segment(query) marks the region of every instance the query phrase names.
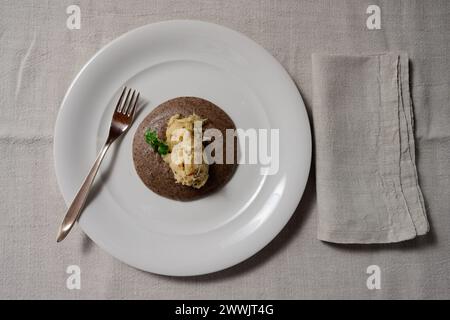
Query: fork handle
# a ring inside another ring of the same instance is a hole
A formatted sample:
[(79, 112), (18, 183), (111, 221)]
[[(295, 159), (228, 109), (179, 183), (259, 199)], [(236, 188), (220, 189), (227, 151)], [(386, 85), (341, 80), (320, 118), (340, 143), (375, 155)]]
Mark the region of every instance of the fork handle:
[(99, 153), (94, 164), (74, 199), (67, 212), (61, 225), (58, 233), (57, 242), (59, 242), (63, 240), (71, 230), (75, 223), (78, 219), (84, 206), (101, 163), (106, 153), (112, 142), (111, 141), (107, 141)]

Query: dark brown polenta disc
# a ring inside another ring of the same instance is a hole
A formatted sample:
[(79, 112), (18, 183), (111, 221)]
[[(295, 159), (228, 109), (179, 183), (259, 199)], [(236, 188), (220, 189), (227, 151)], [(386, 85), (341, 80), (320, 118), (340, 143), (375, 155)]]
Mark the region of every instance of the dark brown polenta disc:
[[(205, 185), (199, 189), (179, 184), (175, 182), (175, 178), (168, 164), (165, 163), (160, 155), (152, 149), (150, 145), (145, 141), (145, 133), (148, 129), (156, 130), (160, 139), (165, 140), (166, 136), (167, 121), (176, 114), (186, 117), (194, 113), (207, 120), (203, 126), (203, 130), (214, 128), (220, 130), (225, 141), (226, 133), (225, 129), (237, 129), (231, 119), (224, 111), (214, 104), (206, 100), (195, 97), (179, 97), (164, 102), (147, 115), (138, 128), (133, 139), (133, 159), (136, 171), (143, 182), (146, 186), (159, 195), (172, 199), (186, 201), (197, 199), (218, 190), (228, 182), (236, 170), (237, 162), (233, 164), (218, 164), (214, 163), (209, 166), (209, 177)], [(237, 142), (235, 140), (235, 161), (236, 159)], [(226, 149), (224, 143), (224, 159), (226, 159)]]

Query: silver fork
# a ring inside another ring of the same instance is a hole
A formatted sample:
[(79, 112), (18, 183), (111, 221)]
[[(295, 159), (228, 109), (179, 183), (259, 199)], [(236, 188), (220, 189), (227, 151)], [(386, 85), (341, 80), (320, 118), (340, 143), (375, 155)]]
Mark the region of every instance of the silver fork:
[(99, 153), (95, 162), (68, 210), (58, 232), (57, 242), (62, 241), (70, 231), (79, 217), (84, 206), (101, 163), (108, 149), (114, 141), (128, 130), (133, 120), (136, 109), (136, 107), (140, 93), (130, 88), (124, 87), (115, 109), (111, 123), (108, 137), (103, 147)]

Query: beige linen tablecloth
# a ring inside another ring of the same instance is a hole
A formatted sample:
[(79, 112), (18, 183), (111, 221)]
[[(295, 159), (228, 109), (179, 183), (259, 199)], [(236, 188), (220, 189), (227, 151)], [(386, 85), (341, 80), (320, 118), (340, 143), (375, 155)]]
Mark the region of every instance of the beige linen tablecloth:
[[(450, 298), (450, 89), (450, 2), (444, 0), (432, 1), (234, 1), (133, 1), (126, 4), (122, 1), (1, 1), (0, 6), (0, 260), (0, 298), (232, 298)], [(135, 270), (109, 256), (84, 236), (77, 227), (63, 244), (55, 244), (55, 233), (66, 208), (58, 189), (54, 173), (52, 149), (55, 119), (64, 94), (75, 75), (92, 55), (111, 40), (135, 27), (162, 20), (183, 18), (198, 19), (221, 24), (242, 32), (262, 45), (278, 59), (289, 72), (299, 87), (309, 111), (313, 109), (312, 98), (311, 54), (315, 52), (334, 54), (366, 54), (400, 50), (408, 53), (410, 61), (410, 82), (415, 115), (416, 155), (417, 167), (431, 229), (428, 235), (404, 243), (384, 245), (331, 245), (316, 240), (317, 212), (313, 169), (304, 197), (289, 224), (274, 241), (254, 257), (231, 269), (211, 275), (191, 278), (172, 278), (154, 275)], [(66, 27), (66, 8), (73, 4), (79, 5), (81, 12), (81, 30), (71, 30)], [(66, 288), (67, 268), (70, 264), (81, 267), (81, 290)], [(371, 14), (366, 13), (369, 5), (378, 5), (381, 10), (381, 29), (369, 30), (365, 22)], [(368, 271), (380, 269), (380, 289), (369, 290), (367, 285)]]

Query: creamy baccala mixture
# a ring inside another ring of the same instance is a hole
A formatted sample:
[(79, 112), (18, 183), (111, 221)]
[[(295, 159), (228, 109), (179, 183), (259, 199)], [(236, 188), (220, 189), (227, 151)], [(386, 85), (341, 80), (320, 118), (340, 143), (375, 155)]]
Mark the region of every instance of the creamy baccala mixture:
[(169, 119), (166, 132), (166, 142), (169, 148), (169, 152), (163, 156), (163, 160), (169, 165), (174, 175), (176, 182), (181, 184), (199, 189), (205, 184), (208, 178), (209, 165), (204, 162), (203, 157), (203, 145), (200, 143), (201, 150), (198, 148), (201, 153), (201, 159), (200, 163), (194, 163), (194, 124), (197, 120), (203, 123), (207, 119), (203, 119), (195, 114), (190, 115), (187, 117), (183, 117), (178, 114), (176, 114)]

